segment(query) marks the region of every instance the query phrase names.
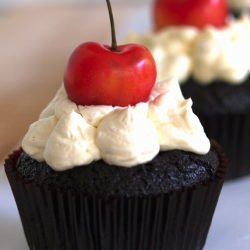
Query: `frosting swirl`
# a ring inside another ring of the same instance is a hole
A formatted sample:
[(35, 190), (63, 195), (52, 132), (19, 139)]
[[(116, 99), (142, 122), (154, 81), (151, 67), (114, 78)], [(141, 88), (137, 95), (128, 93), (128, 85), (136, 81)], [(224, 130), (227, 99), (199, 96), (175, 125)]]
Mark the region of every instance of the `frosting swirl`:
[(220, 29), (210, 26), (200, 30), (190, 26), (174, 27), (167, 28), (160, 32), (156, 33), (151, 32), (143, 35), (132, 33), (127, 36), (126, 40), (130, 42), (137, 42), (142, 43), (150, 49), (156, 61), (158, 74), (158, 81), (175, 77), (182, 83), (189, 77), (192, 76), (201, 84), (208, 84), (217, 79), (224, 80), (229, 84), (237, 85), (244, 81), (250, 71), (250, 58), (244, 56), (250, 52), (250, 19), (244, 16), (238, 20), (229, 20), (227, 26)]
[(31, 125), (22, 142), (22, 147), (25, 152), (33, 158), (39, 161), (45, 161), (55, 170), (60, 171), (72, 168), (76, 166), (85, 165), (97, 160), (102, 159), (109, 164), (126, 167), (130, 167), (150, 161), (158, 154), (159, 150), (166, 150), (177, 149), (189, 151), (200, 154), (206, 154), (210, 148), (210, 142), (206, 136), (198, 118), (192, 111), (192, 103), (191, 99), (185, 100), (181, 92), (178, 82), (174, 79), (156, 84), (152, 91), (149, 101), (145, 103), (140, 103), (135, 106), (123, 107), (101, 106), (78, 106), (69, 100), (63, 86), (60, 88), (55, 97), (42, 112), (38, 120)]

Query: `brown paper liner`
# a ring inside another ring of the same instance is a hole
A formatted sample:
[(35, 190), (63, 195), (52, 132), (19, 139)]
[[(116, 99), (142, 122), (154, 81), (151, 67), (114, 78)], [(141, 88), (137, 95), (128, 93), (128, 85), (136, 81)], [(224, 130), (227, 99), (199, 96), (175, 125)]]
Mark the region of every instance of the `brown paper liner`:
[(232, 179), (244, 176), (250, 174), (250, 113), (248, 114), (232, 114), (226, 115), (222, 114), (218, 115), (209, 115), (197, 114), (201, 122), (208, 137), (216, 140), (221, 146), (229, 159), (229, 170), (226, 179)]
[(30, 249), (43, 250), (124, 250), (197, 250), (203, 248), (223, 182), (227, 166), (224, 156), (220, 155), (220, 166), (213, 181), (205, 185), (198, 185), (193, 188), (187, 188), (167, 194), (152, 195), (137, 197), (116, 197), (104, 198), (96, 196), (87, 196), (79, 192), (67, 191), (58, 188), (45, 185), (38, 185), (20, 176), (15, 167), (20, 152), (16, 151), (5, 161), (5, 168), (18, 208), (27, 240)]

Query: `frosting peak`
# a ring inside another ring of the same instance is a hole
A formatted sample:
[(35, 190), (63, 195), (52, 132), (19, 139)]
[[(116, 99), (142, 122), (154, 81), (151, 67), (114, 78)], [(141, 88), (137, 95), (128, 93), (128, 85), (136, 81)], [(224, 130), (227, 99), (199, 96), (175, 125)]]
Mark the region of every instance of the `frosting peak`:
[[(158, 153), (160, 148), (159, 146), (156, 129), (152, 122), (147, 118), (147, 114), (140, 111), (135, 108), (129, 107), (125, 109), (120, 109), (113, 112), (101, 122), (97, 130), (97, 135), (96, 142), (102, 153), (102, 158), (108, 163), (112, 165), (124, 166), (129, 167), (152, 160)], [(107, 145), (111, 145), (108, 148)]]
[(199, 120), (192, 111), (192, 101), (184, 99), (177, 81), (173, 80), (157, 83), (152, 91), (149, 101), (145, 103), (140, 103), (134, 106), (123, 107), (101, 106), (78, 106), (69, 100), (63, 87), (57, 92), (55, 97), (40, 115), (39, 120), (32, 124), (29, 129), (22, 142), (22, 146), (25, 152), (35, 159), (41, 161), (45, 160), (53, 169), (60, 171), (68, 169), (76, 166), (88, 164), (96, 160), (102, 159), (109, 164), (126, 167), (130, 167), (150, 161), (158, 154), (159, 150), (164, 150), (179, 149), (194, 152), (200, 154), (206, 154), (210, 148), (210, 143), (204, 132)]

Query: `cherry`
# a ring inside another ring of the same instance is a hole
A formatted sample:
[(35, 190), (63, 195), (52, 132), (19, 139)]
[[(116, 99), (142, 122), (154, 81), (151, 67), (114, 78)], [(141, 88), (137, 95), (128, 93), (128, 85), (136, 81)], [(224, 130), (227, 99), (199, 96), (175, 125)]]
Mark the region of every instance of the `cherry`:
[(106, 0), (109, 11), (112, 35), (112, 46), (105, 45), (94, 42), (86, 42), (77, 47), (71, 55), (65, 70), (64, 77), (64, 85), (69, 99), (80, 105), (104, 105), (123, 106), (134, 105), (139, 102), (143, 102), (148, 100), (151, 91), (156, 79), (156, 67), (155, 62), (149, 50), (141, 45), (135, 44), (129, 44), (117, 46), (116, 41), (113, 16), (109, 0)]
[(155, 30), (159, 30), (167, 26), (174, 25), (178, 26), (188, 25), (194, 26), (198, 28), (202, 28), (208, 25), (211, 25), (215, 27), (221, 27), (225, 25), (228, 12), (226, 0), (155, 0), (153, 7), (153, 15)]

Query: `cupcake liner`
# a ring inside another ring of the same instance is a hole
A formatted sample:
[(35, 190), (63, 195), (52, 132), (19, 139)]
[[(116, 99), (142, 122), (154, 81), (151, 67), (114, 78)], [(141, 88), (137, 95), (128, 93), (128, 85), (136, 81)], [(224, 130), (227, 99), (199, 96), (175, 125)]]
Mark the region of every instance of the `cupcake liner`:
[(87, 195), (83, 193), (70, 190), (66, 190), (46, 185), (39, 185), (28, 181), (17, 173), (16, 164), (20, 151), (11, 154), (5, 163), (5, 169), (14, 194), (23, 225), (25, 233), (30, 249), (77, 250), (164, 250), (191, 250), (203, 248), (223, 182), (227, 166), (224, 156), (220, 155), (220, 166), (213, 181), (207, 184), (197, 186), (193, 188), (187, 188), (167, 194), (127, 197), (103, 197)]
[(226, 179), (231, 179), (241, 177), (250, 174), (250, 116), (250, 111), (249, 114), (227, 114), (211, 115), (197, 114), (201, 122), (208, 137), (216, 140), (221, 146), (225, 152), (229, 159), (229, 170)]

